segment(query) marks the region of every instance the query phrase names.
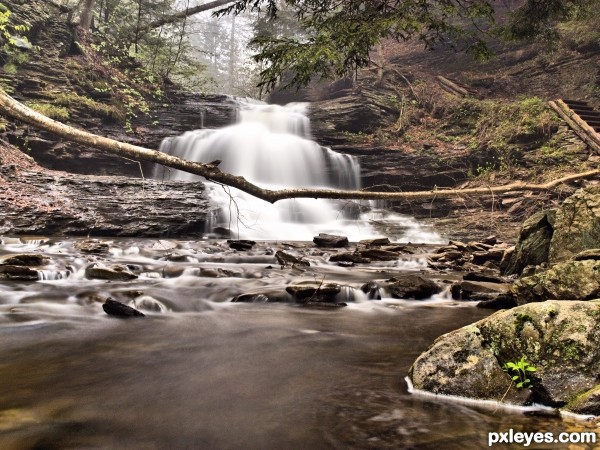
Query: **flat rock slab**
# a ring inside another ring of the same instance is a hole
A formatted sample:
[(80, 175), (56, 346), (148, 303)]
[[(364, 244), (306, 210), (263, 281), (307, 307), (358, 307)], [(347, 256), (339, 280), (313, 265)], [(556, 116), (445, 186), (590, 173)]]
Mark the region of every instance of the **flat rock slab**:
[(96, 279), (114, 281), (126, 281), (136, 279), (137, 276), (126, 268), (127, 267), (117, 265), (110, 267), (97, 266), (96, 264), (89, 266), (85, 269), (85, 274), (86, 278), (91, 279)]
[(321, 233), (319, 235), (314, 237), (313, 241), (317, 246), (322, 247), (331, 247), (335, 248), (344, 247), (349, 244), (348, 237), (344, 236)]
[(37, 281), (39, 278), (39, 273), (36, 271), (24, 266), (6, 265), (0, 265), (0, 280), (7, 281)]
[(228, 240), (227, 242), (230, 248), (240, 251), (247, 251), (252, 249), (252, 248), (256, 243), (255, 241), (247, 240)]
[(10, 255), (6, 257), (0, 259), (0, 265), (27, 266), (39, 266), (47, 264), (50, 260), (50, 258), (41, 254), (30, 253), (26, 254), (20, 254)]

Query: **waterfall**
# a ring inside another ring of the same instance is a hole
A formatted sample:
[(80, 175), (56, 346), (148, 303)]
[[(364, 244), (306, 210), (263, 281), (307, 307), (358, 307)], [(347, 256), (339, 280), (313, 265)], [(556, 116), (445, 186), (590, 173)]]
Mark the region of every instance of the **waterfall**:
[[(192, 161), (208, 163), (218, 161), (220, 170), (244, 177), (253, 183), (267, 189), (296, 188), (323, 188), (353, 190), (360, 189), (360, 167), (356, 158), (335, 152), (319, 145), (310, 138), (310, 124), (306, 112), (307, 104), (271, 105), (244, 100), (239, 102), (237, 123), (220, 129), (201, 129), (187, 132), (180, 136), (164, 139), (160, 151)], [(207, 234), (218, 227), (231, 230), (232, 236), (249, 239), (288, 240), (310, 240), (318, 233), (342, 234), (356, 240), (379, 235), (364, 214), (370, 205), (353, 202), (318, 199), (290, 199), (271, 204), (234, 189), (207, 182), (207, 190), (212, 200), (221, 206), (221, 210), (208, 226)], [(180, 171), (168, 171), (159, 167), (154, 173), (155, 178), (168, 178), (180, 180), (197, 180), (202, 178)]]

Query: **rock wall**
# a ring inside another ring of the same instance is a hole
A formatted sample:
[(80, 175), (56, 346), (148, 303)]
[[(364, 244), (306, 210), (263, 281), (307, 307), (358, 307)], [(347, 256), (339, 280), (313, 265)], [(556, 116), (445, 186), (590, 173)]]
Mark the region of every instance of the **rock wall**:
[(17, 170), (11, 165), (0, 167), (0, 182), (3, 194), (0, 198), (0, 234), (22, 235), (146, 237), (162, 237), (197, 238), (203, 235), (211, 213), (215, 212), (215, 207), (208, 200), (202, 183), (169, 182), (126, 177), (81, 176), (57, 172)]

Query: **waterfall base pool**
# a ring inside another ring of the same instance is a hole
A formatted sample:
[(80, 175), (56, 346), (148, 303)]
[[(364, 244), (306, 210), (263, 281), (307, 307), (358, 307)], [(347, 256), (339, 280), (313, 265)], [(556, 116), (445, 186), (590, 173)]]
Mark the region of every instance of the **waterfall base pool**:
[[(39, 251), (52, 259), (45, 269), (46, 281), (28, 282), (0, 281), (0, 449), (197, 449), (309, 449), (479, 449), (487, 447), (488, 432), (523, 431), (579, 431), (596, 424), (469, 405), (409, 394), (404, 380), (414, 359), (440, 335), (486, 316), (490, 312), (446, 299), (424, 301), (358, 300), (346, 308), (325, 311), (305, 308), (293, 304), (228, 302), (234, 295), (250, 290), (283, 289), (292, 281), (323, 278), (353, 288), (370, 279), (388, 277), (392, 273), (423, 270), (418, 254), (404, 264), (393, 263), (347, 269), (327, 264), (314, 252), (310, 269), (269, 267), (273, 255), (262, 254), (271, 244), (261, 243), (260, 251), (251, 254), (227, 252), (224, 243), (138, 240), (110, 241), (108, 255), (82, 254), (77, 248), (78, 240), (26, 242), (5, 238), (0, 255)], [(103, 314), (100, 302), (108, 296), (128, 302), (151, 298), (166, 308), (145, 310), (146, 319), (120, 320)], [(126, 265), (142, 276), (132, 281), (87, 280), (81, 273), (88, 264), (101, 261)], [(51, 276), (66, 269), (67, 276)]]

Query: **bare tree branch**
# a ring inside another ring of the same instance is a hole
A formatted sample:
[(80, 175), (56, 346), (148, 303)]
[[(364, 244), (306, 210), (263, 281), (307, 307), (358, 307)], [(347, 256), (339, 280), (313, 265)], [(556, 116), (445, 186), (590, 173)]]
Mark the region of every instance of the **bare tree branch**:
[(566, 176), (543, 184), (532, 184), (521, 181), (502, 186), (459, 189), (439, 189), (424, 191), (392, 192), (348, 191), (324, 189), (290, 189), (272, 190), (261, 188), (242, 177), (223, 172), (213, 165), (189, 161), (157, 151), (125, 143), (83, 131), (56, 121), (32, 110), (9, 96), (4, 90), (0, 89), (0, 112), (10, 117), (56, 135), (69, 141), (93, 147), (123, 157), (149, 161), (204, 177), (209, 180), (236, 188), (258, 198), (271, 203), (290, 198), (317, 198), (367, 200), (379, 199), (390, 200), (406, 200), (459, 197), (466, 195), (480, 195), (480, 196), (518, 191), (548, 191), (561, 184), (580, 179), (590, 178), (600, 174), (600, 169), (591, 170)]
[(201, 12), (211, 10), (234, 2), (237, 0), (215, 0), (208, 3), (196, 6), (192, 8), (187, 8), (184, 10), (158, 19), (138, 28), (137, 31), (138, 37), (152, 30), (160, 27), (164, 25), (174, 23), (193, 15), (197, 14)]

